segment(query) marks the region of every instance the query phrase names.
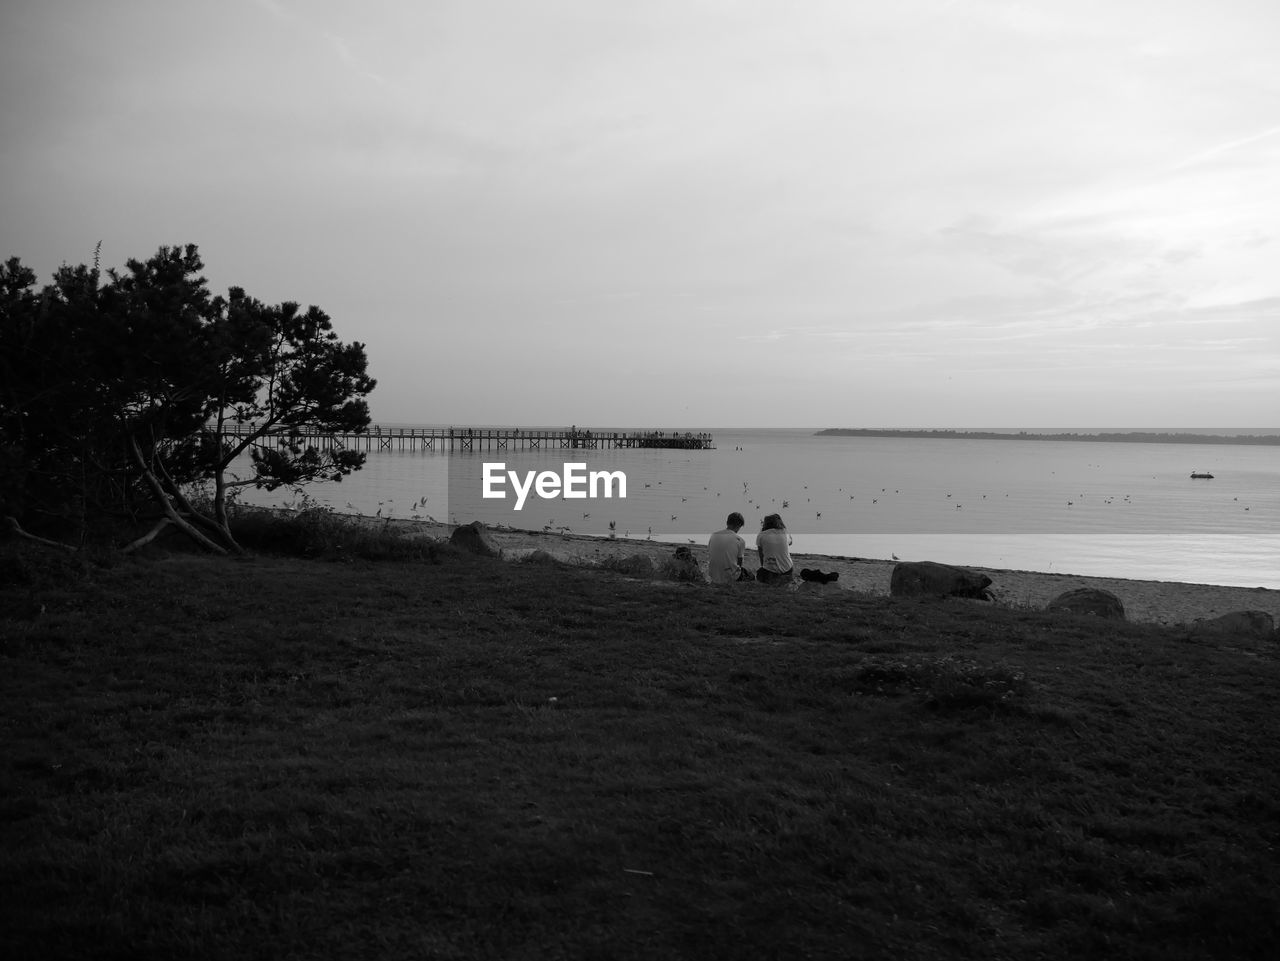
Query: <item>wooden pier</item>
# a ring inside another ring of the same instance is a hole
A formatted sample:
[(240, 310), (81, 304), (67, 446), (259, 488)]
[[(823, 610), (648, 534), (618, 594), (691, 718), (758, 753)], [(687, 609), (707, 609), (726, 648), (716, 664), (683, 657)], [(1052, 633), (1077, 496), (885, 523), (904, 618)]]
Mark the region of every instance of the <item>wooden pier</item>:
[[(707, 432), (621, 431), (569, 428), (565, 429), (492, 427), (476, 428), (401, 427), (389, 428), (373, 425), (360, 432), (335, 433), (306, 430), (296, 434), (303, 442), (320, 448), (371, 451), (431, 451), (623, 449), (674, 449), (703, 450), (714, 449), (713, 437)], [(228, 437), (245, 436), (253, 432), (252, 427), (231, 425), (223, 429)], [(290, 431), (278, 429), (263, 437), (286, 436)]]

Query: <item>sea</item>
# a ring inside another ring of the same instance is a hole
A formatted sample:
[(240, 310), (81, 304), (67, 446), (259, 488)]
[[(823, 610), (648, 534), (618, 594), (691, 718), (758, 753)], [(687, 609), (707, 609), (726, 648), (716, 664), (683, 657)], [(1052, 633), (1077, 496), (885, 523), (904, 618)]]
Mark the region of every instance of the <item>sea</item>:
[[(340, 482), (310, 483), (302, 491), (246, 489), (243, 503), (284, 508), (319, 504), (340, 513), (458, 523), (477, 520), (524, 529), (673, 543), (704, 543), (733, 510), (744, 515), (749, 546), (765, 515), (779, 513), (793, 537), (793, 552), (876, 559), (929, 560), (988, 568), (1280, 589), (1280, 446), (1252, 445), (818, 435), (819, 428), (761, 429), (699, 427), (715, 438), (712, 450), (387, 451), (368, 454), (365, 466)], [(626, 496), (617, 482), (597, 485), (594, 498), (539, 497), (534, 486), (517, 512), (511, 471), (522, 486), (530, 473), (563, 476), (569, 463), (580, 464), (579, 474), (622, 472)], [(505, 499), (483, 497), (487, 475), (490, 493), (503, 492)], [(248, 477), (247, 458), (232, 468)], [(1191, 473), (1212, 473), (1213, 479), (1191, 479)]]

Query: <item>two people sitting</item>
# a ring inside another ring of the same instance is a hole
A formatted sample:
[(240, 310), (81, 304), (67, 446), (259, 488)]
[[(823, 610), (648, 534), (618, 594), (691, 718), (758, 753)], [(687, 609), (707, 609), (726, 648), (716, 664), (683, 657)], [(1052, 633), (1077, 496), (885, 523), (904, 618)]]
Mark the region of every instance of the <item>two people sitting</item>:
[[(712, 583), (723, 584), (755, 579), (765, 583), (791, 582), (795, 576), (794, 566), (789, 550), (792, 540), (780, 515), (775, 513), (766, 516), (762, 522), (762, 528), (756, 539), (756, 547), (760, 560), (760, 568), (754, 575), (744, 567), (746, 542), (739, 532), (746, 522), (738, 511), (728, 515), (725, 529), (711, 534), (708, 544), (708, 573)], [(838, 579), (838, 573), (827, 574), (807, 569), (800, 572), (801, 579), (826, 583)]]

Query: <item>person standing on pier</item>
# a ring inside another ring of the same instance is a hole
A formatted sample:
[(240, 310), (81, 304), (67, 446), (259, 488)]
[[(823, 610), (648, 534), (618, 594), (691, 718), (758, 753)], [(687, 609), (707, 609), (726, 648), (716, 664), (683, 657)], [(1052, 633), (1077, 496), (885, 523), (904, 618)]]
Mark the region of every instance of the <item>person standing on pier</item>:
[(738, 532), (746, 523), (741, 513), (733, 512), (728, 515), (726, 528), (710, 535), (708, 546), (708, 572), (710, 581), (714, 584), (726, 584), (741, 580), (751, 580), (751, 574), (744, 569), (745, 551), (745, 540)]

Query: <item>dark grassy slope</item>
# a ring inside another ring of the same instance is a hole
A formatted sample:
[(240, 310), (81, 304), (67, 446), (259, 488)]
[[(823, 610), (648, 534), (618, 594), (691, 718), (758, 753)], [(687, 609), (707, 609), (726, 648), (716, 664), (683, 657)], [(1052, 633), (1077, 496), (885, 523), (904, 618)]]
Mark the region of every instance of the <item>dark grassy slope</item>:
[(230, 562), (178, 556), (90, 569), (26, 554), (0, 589), (0, 841), (0, 914), (10, 957), (203, 958), (731, 958), (754, 957), (1268, 958), (1280, 930), (1280, 788), (1277, 650), (1195, 644), (1166, 629), (1077, 621), (965, 602), (923, 604), (647, 583), (553, 566), (504, 564), (445, 554), (441, 562), (342, 563), (262, 557)]

